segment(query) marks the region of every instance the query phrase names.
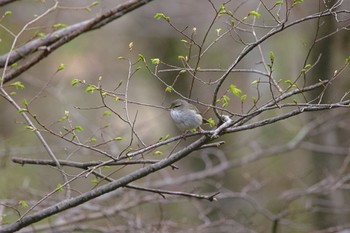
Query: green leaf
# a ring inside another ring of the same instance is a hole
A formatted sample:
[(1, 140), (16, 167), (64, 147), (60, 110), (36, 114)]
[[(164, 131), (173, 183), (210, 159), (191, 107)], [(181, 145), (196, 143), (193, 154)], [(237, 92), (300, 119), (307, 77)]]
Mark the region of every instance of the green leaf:
[(272, 66), (274, 64), (275, 56), (273, 51), (270, 51), (270, 60)]
[(168, 22), (170, 22), (170, 17), (166, 16), (162, 13), (156, 13), (154, 16), (155, 19), (159, 20), (160, 19), (164, 19)]
[(250, 84), (254, 85), (260, 82), (259, 80), (255, 80)]
[(83, 131), (83, 127), (81, 126), (77, 126), (74, 128), (76, 131), (81, 131), (79, 132)]
[(78, 79), (73, 79), (71, 82), (71, 86), (74, 86), (80, 82), (80, 80)]
[(170, 135), (168, 134), (163, 137), (162, 135), (158, 141), (161, 142), (166, 140), (170, 138)]
[(27, 201), (21, 200), (20, 199), (19, 203), (23, 208), (27, 208), (30, 206), (25, 202)]
[(58, 23), (60, 24), (54, 24), (53, 27), (55, 30), (59, 29), (66, 28), (69, 26), (66, 24)]
[(12, 13), (12, 11), (6, 11), (4, 14), (5, 16), (13, 14)]
[(97, 88), (97, 87), (93, 85), (89, 85), (86, 89), (85, 92), (89, 93), (93, 93)]
[(12, 83), (9, 85), (12, 86), (16, 87), (16, 89), (24, 89), (25, 87), (23, 83), (19, 81)]
[(278, 1), (274, 4), (276, 5), (274, 6), (279, 5), (283, 4), (283, 1)]
[(109, 111), (105, 111), (103, 114), (103, 116), (110, 116), (111, 114), (111, 112)]
[(87, 141), (90, 142), (96, 142), (98, 140), (94, 137), (92, 137)]
[(246, 100), (247, 96), (246, 94), (245, 94), (241, 96), (241, 101), (242, 103)]
[(63, 186), (59, 183), (57, 184), (57, 188), (59, 192), (63, 192), (64, 190)]
[(65, 67), (65, 65), (64, 64), (60, 64), (59, 67), (58, 67), (56, 72), (63, 70)]
[(219, 13), (217, 14), (221, 15), (226, 14), (227, 11), (226, 10), (224, 5), (223, 3), (220, 7)]
[(258, 18), (262, 15), (256, 11), (250, 11), (248, 14), (248, 16), (254, 16)]
[(214, 122), (213, 118), (209, 117), (211, 118), (207, 119), (208, 124), (209, 122), (210, 127), (212, 127), (216, 125), (215, 120)]
[(140, 60), (144, 62), (145, 64), (146, 62), (146, 61), (143, 55), (142, 54), (138, 54), (138, 60)]
[(62, 122), (68, 119), (68, 116), (66, 115), (64, 116), (63, 116), (57, 120), (59, 121), (57, 122)]
[(300, 71), (303, 73), (307, 71), (311, 66), (311, 64), (306, 64), (308, 65), (305, 65), (303, 69)]
[(223, 102), (222, 107), (226, 107), (229, 103), (230, 99), (227, 95), (225, 95), (219, 100)]
[(257, 103), (257, 99), (254, 97), (252, 97), (252, 100), (255, 105)]
[(97, 183), (99, 182), (97, 178), (93, 178), (95, 179), (91, 179), (91, 182), (95, 184), (99, 184)]
[(154, 155), (158, 155), (162, 156), (163, 154), (163, 152), (161, 151), (156, 151), (155, 150)]
[(113, 100), (116, 102), (120, 101), (119, 100), (119, 97), (115, 97)]
[(304, 0), (294, 0), (293, 5), (292, 3), (292, 7), (294, 7), (296, 5), (304, 2)]
[(154, 58), (152, 59), (151, 60), (152, 64), (158, 65), (160, 61), (160, 59), (158, 58)]
[(11, 67), (14, 68), (18, 65), (17, 64), (16, 62), (12, 64), (11, 63)]
[(37, 32), (33, 35), (37, 38), (44, 38), (45, 37), (45, 33), (43, 32)]
[(345, 59), (345, 63), (349, 63), (350, 61), (350, 56)]
[(27, 108), (28, 104), (28, 103), (26, 99), (22, 99), (24, 100), (22, 101), (25, 107), (26, 106)]
[(235, 95), (239, 97), (242, 92), (240, 89), (235, 86), (236, 85), (231, 84), (229, 88), (230, 91)]
[(165, 90), (166, 92), (170, 92), (170, 93), (174, 90), (172, 86), (167, 86)]
[(99, 5), (99, 1), (95, 1), (89, 6), (93, 7)]
[(17, 111), (20, 113), (27, 112), (27, 109), (23, 108), (21, 108)]
[(113, 139), (119, 141), (121, 141), (125, 139), (122, 137), (117, 137)]

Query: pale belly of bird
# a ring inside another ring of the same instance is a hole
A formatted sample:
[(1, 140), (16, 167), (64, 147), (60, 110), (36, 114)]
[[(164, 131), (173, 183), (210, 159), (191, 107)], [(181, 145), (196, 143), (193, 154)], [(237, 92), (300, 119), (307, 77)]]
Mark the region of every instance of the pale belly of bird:
[(188, 111), (185, 113), (178, 111), (173, 110), (170, 112), (171, 116), (175, 122), (176, 126), (181, 130), (183, 131), (186, 130), (190, 130), (196, 128), (202, 124), (202, 116), (194, 111)]

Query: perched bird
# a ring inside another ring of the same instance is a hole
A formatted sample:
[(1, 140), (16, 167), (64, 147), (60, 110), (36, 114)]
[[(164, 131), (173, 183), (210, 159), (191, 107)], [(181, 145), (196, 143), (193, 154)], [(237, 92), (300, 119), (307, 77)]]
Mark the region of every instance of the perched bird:
[(170, 109), (170, 114), (175, 123), (176, 126), (179, 130), (184, 131), (195, 129), (199, 127), (202, 123), (203, 119), (198, 110), (195, 106), (182, 99), (175, 99), (171, 104)]

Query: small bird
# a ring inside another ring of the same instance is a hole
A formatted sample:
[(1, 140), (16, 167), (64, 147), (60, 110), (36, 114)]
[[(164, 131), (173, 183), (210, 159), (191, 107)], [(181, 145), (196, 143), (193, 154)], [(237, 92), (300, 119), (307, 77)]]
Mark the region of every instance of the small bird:
[(176, 99), (171, 103), (170, 110), (170, 114), (175, 123), (176, 126), (179, 130), (184, 131), (195, 129), (199, 127), (202, 123), (203, 119), (198, 110), (195, 106), (182, 99)]

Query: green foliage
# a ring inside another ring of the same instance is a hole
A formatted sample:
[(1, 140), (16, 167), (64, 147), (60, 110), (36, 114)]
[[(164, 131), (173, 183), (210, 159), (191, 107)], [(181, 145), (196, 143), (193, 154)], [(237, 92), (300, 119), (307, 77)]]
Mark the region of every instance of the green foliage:
[(80, 82), (80, 80), (78, 79), (73, 79), (71, 82), (71, 86), (74, 86)]
[(59, 24), (54, 24), (52, 27), (56, 30), (66, 28), (69, 26), (67, 24), (57, 23)]
[(21, 108), (17, 111), (20, 113), (27, 112), (27, 109), (23, 108)]
[(115, 138), (114, 139), (114, 140), (119, 141), (121, 141), (125, 139), (122, 137), (117, 137)]
[(242, 103), (246, 100), (247, 96), (246, 94), (245, 94), (241, 96), (241, 101)]
[(158, 150), (154, 152), (154, 155), (158, 155), (162, 156), (163, 154), (163, 152)]
[(85, 11), (86, 9), (89, 13), (90, 12), (93, 10), (91, 8), (96, 6), (99, 5), (99, 1), (94, 1), (93, 3), (86, 7), (85, 6)]
[(305, 65), (303, 69), (302, 68), (301, 72), (304, 73), (311, 67), (311, 64), (306, 64), (308, 65)]
[(258, 12), (256, 11), (250, 11), (248, 14), (248, 16), (254, 16), (258, 18), (262, 15)]
[(99, 182), (97, 178), (92, 179), (90, 181), (94, 184), (98, 184), (98, 182)]
[(222, 107), (226, 107), (229, 103), (230, 101), (230, 97), (226, 95), (223, 95), (219, 100), (218, 98), (217, 102), (222, 102)]
[(220, 7), (220, 9), (218, 13), (219, 16), (223, 15), (227, 14), (225, 15), (233, 16), (233, 13), (232, 12), (227, 10), (224, 5), (223, 3)]
[(143, 62), (146, 63), (146, 60), (142, 54), (138, 54), (138, 60)]
[(65, 115), (58, 119), (58, 122), (62, 122), (68, 119), (69, 117), (69, 111), (65, 111)]
[(216, 124), (214, 120), (212, 119), (214, 118), (209, 117), (211, 118), (207, 119), (207, 121), (211, 128), (212, 127), (216, 125)]
[(166, 16), (162, 13), (156, 13), (154, 16), (155, 19), (159, 20), (160, 19), (164, 19), (168, 22), (170, 22), (170, 17), (168, 16)]
[(21, 200), (20, 199), (19, 203), (23, 208), (27, 208), (30, 206), (25, 202), (27, 201)]
[(37, 38), (44, 38), (46, 34), (43, 32), (35, 32), (34, 37)]
[(19, 81), (17, 81), (15, 82), (10, 84), (10, 86), (16, 87), (16, 89), (24, 89), (25, 87), (23, 83)]
[(242, 91), (234, 85), (232, 83), (229, 87), (229, 89), (232, 93), (238, 97), (241, 95)]
[(96, 142), (98, 140), (94, 137), (92, 137), (87, 141), (91, 143), (92, 142)]
[(4, 14), (4, 16), (7, 16), (12, 14), (12, 11), (6, 11)]
[(166, 140), (170, 138), (170, 136), (168, 133), (167, 135), (163, 136), (165, 137), (161, 136), (158, 141), (161, 142)]
[(22, 101), (25, 107), (26, 106), (27, 108), (28, 104), (28, 103), (26, 99), (22, 99), (24, 100)]
[(109, 111), (105, 111), (103, 114), (103, 116), (110, 116), (111, 114), (111, 112)]
[(63, 186), (59, 183), (58, 183), (56, 188), (57, 188), (59, 192), (63, 192), (64, 190)]
[(152, 64), (158, 65), (160, 61), (160, 59), (158, 58), (154, 58), (152, 59), (151, 60)]
[(270, 54), (270, 58), (271, 66), (273, 66), (275, 58), (274, 52), (272, 51), (270, 51), (269, 56)]
[(276, 5), (274, 6), (279, 5), (283, 4), (283, 1), (278, 1), (274, 4)]
[(293, 5), (292, 3), (292, 7), (294, 7), (296, 5), (304, 2), (304, 0), (294, 0)]
[(56, 72), (63, 70), (65, 67), (65, 65), (64, 64), (60, 64), (57, 69)]
[(170, 92), (170, 93), (174, 90), (172, 86), (167, 86), (165, 90), (166, 92)]
[(255, 98), (253, 95), (252, 100), (255, 105), (257, 102), (256, 96)]
[(86, 88), (85, 92), (88, 93), (93, 93), (96, 89), (97, 91), (97, 87), (94, 85), (90, 85)]
[(346, 64), (350, 62), (350, 56), (346, 58), (345, 61)]
[(82, 130), (83, 132), (83, 127), (81, 126), (76, 126), (74, 129), (77, 131), (81, 132)]

